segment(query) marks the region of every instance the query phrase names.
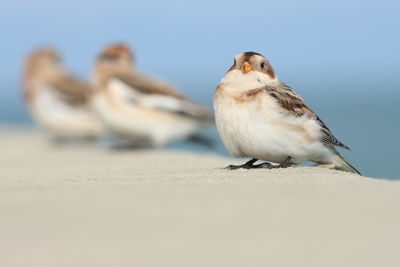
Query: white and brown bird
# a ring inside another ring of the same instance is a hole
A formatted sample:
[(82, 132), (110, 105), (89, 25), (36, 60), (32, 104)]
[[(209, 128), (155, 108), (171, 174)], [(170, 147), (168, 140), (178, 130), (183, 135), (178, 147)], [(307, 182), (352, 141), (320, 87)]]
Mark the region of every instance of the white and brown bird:
[(95, 137), (100, 134), (102, 128), (101, 123), (96, 116), (91, 110), (89, 106), (90, 95), (92, 94), (92, 89), (90, 85), (70, 75), (65, 69), (61, 61), (59, 53), (53, 48), (45, 47), (33, 51), (28, 57), (25, 66), (24, 80), (23, 83), (25, 100), (32, 115), (38, 124), (54, 137)]
[[(247, 168), (280, 168), (309, 161), (315, 162), (320, 167), (334, 168), (345, 171), (360, 174), (360, 172), (344, 159), (336, 149), (336, 147), (350, 149), (336, 138), (335, 138), (325, 123), (308, 107), (300, 96), (291, 88), (279, 80), (269, 61), (263, 55), (253, 52), (245, 52), (235, 56), (233, 65), (228, 71), (217, 87), (214, 98), (214, 105), (215, 119), (218, 131), (226, 148), (233, 156), (252, 158), (248, 162), (242, 165), (229, 165), (228, 169)], [(254, 164), (257, 160), (267, 161), (266, 163)], [(267, 162), (279, 163), (279, 165), (272, 165)]]
[(211, 113), (204, 107), (188, 99), (169, 85), (156, 79), (147, 77), (137, 71), (130, 47), (119, 42), (108, 46), (100, 53), (94, 68), (92, 82), (96, 90), (93, 103), (105, 126), (111, 134), (126, 143), (137, 145), (151, 145), (160, 146), (175, 141), (189, 138), (195, 135), (206, 125), (210, 123)]

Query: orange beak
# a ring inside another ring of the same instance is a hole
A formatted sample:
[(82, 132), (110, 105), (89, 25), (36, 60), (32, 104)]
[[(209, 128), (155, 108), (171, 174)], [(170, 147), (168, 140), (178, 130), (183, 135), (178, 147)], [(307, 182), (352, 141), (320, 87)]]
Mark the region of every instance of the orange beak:
[(246, 73), (254, 69), (252, 67), (246, 60), (242, 65), (241, 68), (242, 72)]

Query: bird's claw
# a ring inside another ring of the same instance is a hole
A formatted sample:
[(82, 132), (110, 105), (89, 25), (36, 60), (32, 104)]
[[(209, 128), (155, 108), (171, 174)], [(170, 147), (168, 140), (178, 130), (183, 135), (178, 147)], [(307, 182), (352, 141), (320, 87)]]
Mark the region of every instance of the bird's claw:
[(264, 162), (259, 164), (254, 164), (257, 160), (258, 159), (253, 159), (249, 161), (244, 164), (240, 165), (230, 165), (224, 168), (229, 170), (244, 169), (255, 169), (262, 168), (269, 169), (286, 168), (294, 166), (296, 166), (297, 165), (291, 162), (292, 157), (290, 156), (288, 156), (284, 161), (277, 165), (273, 165), (268, 162)]
[(292, 157), (290, 156), (288, 156), (284, 161), (277, 165), (272, 166), (271, 168), (286, 168), (296, 166), (296, 164), (291, 162)]
[(224, 168), (227, 169), (231, 170), (240, 169), (249, 169), (266, 168), (270, 168), (272, 165), (270, 163), (266, 162), (258, 164), (254, 164), (257, 160), (255, 159), (253, 159), (241, 165), (230, 165)]

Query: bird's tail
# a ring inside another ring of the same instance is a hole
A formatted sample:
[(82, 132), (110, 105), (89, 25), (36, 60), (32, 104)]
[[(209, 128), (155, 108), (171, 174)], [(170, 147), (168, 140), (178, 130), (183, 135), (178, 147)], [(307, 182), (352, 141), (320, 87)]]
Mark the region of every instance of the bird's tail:
[(347, 161), (346, 160), (336, 149), (332, 148), (332, 152), (334, 152), (334, 158), (333, 160), (335, 165), (335, 169), (336, 169), (357, 174), (362, 175), (360, 171), (359, 171)]

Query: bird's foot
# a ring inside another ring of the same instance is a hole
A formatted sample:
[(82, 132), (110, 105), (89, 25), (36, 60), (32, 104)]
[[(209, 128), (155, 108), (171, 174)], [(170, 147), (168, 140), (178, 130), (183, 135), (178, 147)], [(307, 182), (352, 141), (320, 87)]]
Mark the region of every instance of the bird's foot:
[(253, 168), (254, 165), (252, 164), (254, 163), (258, 160), (256, 159), (252, 159), (250, 160), (244, 164), (240, 165), (230, 165), (224, 168), (227, 169), (232, 170), (244, 168), (242, 169), (249, 169)]
[(268, 169), (274, 166), (270, 163), (268, 162), (264, 162), (256, 165), (253, 165), (257, 168), (268, 168)]
[(277, 165), (270, 165), (272, 166), (268, 168), (270, 169), (281, 168), (286, 168), (294, 166), (295, 166), (297, 165), (291, 162), (292, 157), (290, 156), (288, 156), (284, 161)]
[(242, 169), (253, 169), (264, 168), (268, 169), (285, 168), (295, 166), (297, 165), (291, 162), (292, 157), (288, 156), (284, 161), (277, 165), (273, 165), (268, 162), (264, 162), (259, 164), (253, 164), (258, 160), (256, 159), (252, 159), (245, 163), (246, 164), (238, 165), (230, 165), (224, 168), (227, 169), (231, 170)]
[(292, 158), (291, 156), (288, 156), (283, 162), (278, 165), (280, 169), (281, 168), (286, 168), (294, 166), (296, 166), (296, 164), (291, 162)]
[(227, 169), (232, 170), (244, 168), (242, 169), (249, 169), (264, 168), (268, 168), (268, 166), (273, 166), (269, 163), (265, 162), (266, 163), (254, 164), (257, 160), (258, 159), (252, 159), (250, 160), (244, 164), (240, 165), (230, 165), (224, 168)]

